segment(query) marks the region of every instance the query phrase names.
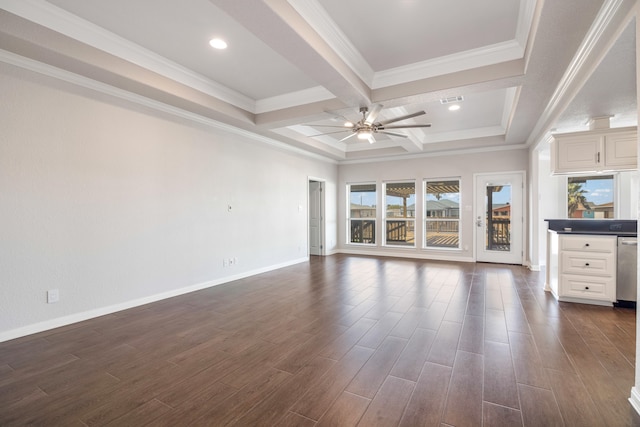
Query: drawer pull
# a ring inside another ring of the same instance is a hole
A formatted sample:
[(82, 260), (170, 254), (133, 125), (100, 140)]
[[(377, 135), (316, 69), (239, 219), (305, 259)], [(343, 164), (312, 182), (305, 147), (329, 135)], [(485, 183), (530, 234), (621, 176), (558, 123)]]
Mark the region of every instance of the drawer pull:
[(591, 245), (588, 243), (586, 243), (585, 246), (588, 247)]
[(585, 263), (585, 266), (589, 267), (587, 266), (591, 265), (589, 263)]
[(587, 286), (585, 286), (585, 290), (589, 290), (589, 287)]

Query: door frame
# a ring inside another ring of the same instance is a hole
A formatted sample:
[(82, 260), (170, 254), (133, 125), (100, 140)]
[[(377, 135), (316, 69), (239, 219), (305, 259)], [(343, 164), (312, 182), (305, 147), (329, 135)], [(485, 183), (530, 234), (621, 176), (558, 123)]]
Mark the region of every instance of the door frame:
[(521, 196), (521, 204), (520, 208), (522, 213), (522, 220), (521, 227), (522, 231), (521, 242), (521, 249), (520, 265), (526, 265), (526, 251), (527, 239), (526, 220), (527, 216), (526, 209), (526, 203), (527, 197), (525, 189), (527, 188), (526, 181), (526, 171), (522, 170), (517, 170), (515, 171), (511, 171), (484, 173), (473, 173), (473, 215), (472, 219), (473, 239), (473, 256), (474, 262), (478, 262), (478, 232), (476, 222), (476, 217), (484, 215), (484, 212), (478, 212), (478, 181), (480, 178), (485, 179), (492, 176), (497, 177), (507, 175), (520, 175), (522, 181)]
[(320, 198), (320, 221), (319, 225), (320, 231), (320, 251), (319, 256), (326, 256), (325, 228), (326, 214), (325, 209), (326, 205), (325, 201), (326, 187), (326, 180), (309, 176), (307, 180), (307, 241), (306, 250), (307, 256), (311, 256), (311, 228), (310, 224), (311, 216), (311, 207), (310, 186), (313, 181), (320, 184), (321, 193)]

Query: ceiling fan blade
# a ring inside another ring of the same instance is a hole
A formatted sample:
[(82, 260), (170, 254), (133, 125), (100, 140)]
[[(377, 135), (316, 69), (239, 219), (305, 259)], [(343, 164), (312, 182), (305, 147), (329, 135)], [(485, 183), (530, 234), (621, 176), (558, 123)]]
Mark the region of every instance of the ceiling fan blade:
[(326, 127), (337, 128), (341, 128), (345, 130), (351, 130), (352, 127), (351, 126), (347, 126), (341, 125), (343, 126), (333, 125), (329, 125), (311, 124), (306, 124), (302, 126), (315, 127)]
[(380, 130), (395, 129), (416, 128), (431, 127), (431, 124), (419, 124), (415, 125), (404, 125), (384, 126), (378, 126), (377, 128)]
[(343, 138), (340, 140), (338, 141), (340, 142), (344, 141), (358, 134), (355, 132), (351, 133), (353, 134), (348, 135), (348, 136)]
[(426, 112), (424, 111), (421, 111), (414, 113), (403, 116), (398, 117), (388, 120), (381, 122), (380, 121), (380, 125), (384, 126), (384, 125), (400, 121), (405, 120), (422, 115), (426, 114)]
[(391, 132), (383, 131), (378, 131), (378, 133), (380, 133), (384, 134), (398, 137), (407, 138), (408, 136), (408, 135)]
[(372, 144), (376, 142), (375, 138), (374, 138), (373, 134), (372, 134), (368, 136), (368, 140), (370, 144)]
[(316, 137), (321, 136), (334, 134), (338, 133), (342, 133), (351, 129), (345, 129), (343, 130), (330, 132), (317, 134), (313, 135), (309, 135), (309, 137)]
[(374, 104), (366, 117), (364, 123), (368, 125), (372, 125), (375, 121), (380, 111), (382, 110), (383, 106), (380, 104)]

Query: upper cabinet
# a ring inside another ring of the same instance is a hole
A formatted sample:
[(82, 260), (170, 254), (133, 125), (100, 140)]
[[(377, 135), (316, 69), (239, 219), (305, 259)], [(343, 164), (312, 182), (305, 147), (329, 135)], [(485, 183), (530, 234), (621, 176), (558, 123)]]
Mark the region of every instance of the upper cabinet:
[(609, 171), (637, 170), (637, 153), (638, 147), (637, 130), (634, 126), (626, 128), (611, 128), (588, 131), (554, 135), (551, 152), (552, 162), (552, 173), (557, 174)]

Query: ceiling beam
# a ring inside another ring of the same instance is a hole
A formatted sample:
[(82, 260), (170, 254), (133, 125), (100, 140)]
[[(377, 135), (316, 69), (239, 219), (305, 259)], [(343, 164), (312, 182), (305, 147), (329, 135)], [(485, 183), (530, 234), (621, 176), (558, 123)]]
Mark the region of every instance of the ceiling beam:
[(215, 5), (252, 32), (271, 48), (300, 69), (308, 76), (334, 94), (340, 101), (349, 106), (367, 106), (371, 104), (371, 90), (360, 78), (339, 56), (329, 45), (297, 12), (286, 0), (268, 0), (251, 2), (251, 8), (244, 2), (228, 0), (209, 0)]

